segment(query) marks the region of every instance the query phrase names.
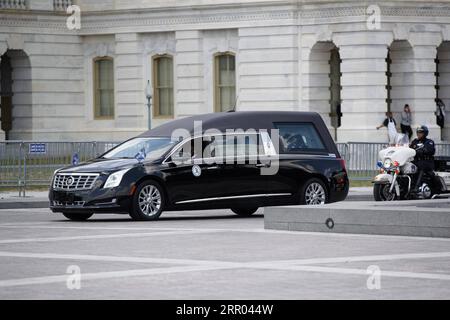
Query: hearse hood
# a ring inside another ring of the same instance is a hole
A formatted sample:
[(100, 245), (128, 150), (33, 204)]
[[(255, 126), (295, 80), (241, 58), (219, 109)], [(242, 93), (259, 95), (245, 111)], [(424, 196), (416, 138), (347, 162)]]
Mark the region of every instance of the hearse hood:
[(73, 173), (93, 173), (110, 172), (128, 168), (132, 167), (139, 164), (139, 161), (135, 159), (106, 159), (99, 158), (91, 160), (81, 163), (77, 165), (65, 167), (59, 170), (58, 173), (70, 172)]

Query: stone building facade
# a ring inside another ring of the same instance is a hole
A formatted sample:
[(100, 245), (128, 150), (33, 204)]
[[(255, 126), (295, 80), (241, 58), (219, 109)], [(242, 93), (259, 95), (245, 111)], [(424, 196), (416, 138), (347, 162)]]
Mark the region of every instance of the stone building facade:
[[(386, 141), (386, 130), (375, 130), (388, 110), (393, 111), (397, 120), (405, 102), (413, 109), (413, 126), (427, 124), (435, 141), (450, 141), (450, 107), (444, 128), (435, 124), (436, 97), (450, 106), (450, 3), (445, 1), (362, 1), (284, 0), (143, 0), (139, 1), (109, 0), (0, 0), (0, 33), (2, 124), (1, 139), (64, 140), (123, 140), (147, 129), (149, 114), (146, 105), (146, 90), (149, 83), (158, 109), (151, 113), (151, 125), (155, 126), (171, 119), (194, 114), (218, 111), (233, 104), (237, 110), (291, 110), (320, 112), (336, 141)], [(66, 7), (76, 4), (81, 10), (80, 29), (68, 28)]]

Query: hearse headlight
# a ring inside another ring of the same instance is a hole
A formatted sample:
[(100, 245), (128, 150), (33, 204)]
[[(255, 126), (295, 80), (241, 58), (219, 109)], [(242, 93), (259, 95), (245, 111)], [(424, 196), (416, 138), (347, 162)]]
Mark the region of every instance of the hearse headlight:
[(392, 165), (392, 160), (390, 159), (385, 159), (383, 165), (383, 167), (387, 169), (391, 167)]
[(53, 182), (57, 173), (63, 168), (59, 168), (55, 170), (54, 170), (51, 181), (53, 185)]
[(58, 172), (59, 171), (63, 168), (59, 168), (55, 170), (54, 171), (52, 177), (54, 177)]
[(124, 175), (124, 174), (130, 170), (130, 168), (126, 169), (124, 169), (113, 173), (108, 177), (103, 187), (104, 188), (111, 188), (119, 186)]

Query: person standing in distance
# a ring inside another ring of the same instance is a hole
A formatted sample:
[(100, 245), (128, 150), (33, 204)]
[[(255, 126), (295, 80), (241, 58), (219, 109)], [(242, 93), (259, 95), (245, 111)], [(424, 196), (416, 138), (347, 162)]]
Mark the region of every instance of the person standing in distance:
[(401, 114), (401, 124), (400, 122), (401, 129), (401, 133), (406, 134), (408, 135), (409, 139), (410, 140), (411, 140), (413, 133), (412, 128), (411, 130), (412, 119), (410, 107), (408, 104), (405, 104), (404, 108)]
[(386, 118), (381, 125), (377, 126), (376, 129), (378, 130), (383, 127), (387, 127), (388, 131), (388, 140), (390, 145), (394, 145), (395, 143), (395, 138), (397, 134), (396, 123), (396, 122), (393, 116), (393, 113), (389, 111), (385, 113), (386, 117)]

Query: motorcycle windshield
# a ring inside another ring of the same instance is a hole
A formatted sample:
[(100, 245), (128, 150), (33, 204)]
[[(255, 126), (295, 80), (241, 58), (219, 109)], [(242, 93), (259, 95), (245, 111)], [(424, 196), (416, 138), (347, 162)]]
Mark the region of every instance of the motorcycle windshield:
[(395, 138), (395, 145), (398, 146), (409, 146), (409, 139), (408, 135), (400, 133), (397, 133), (397, 134)]

